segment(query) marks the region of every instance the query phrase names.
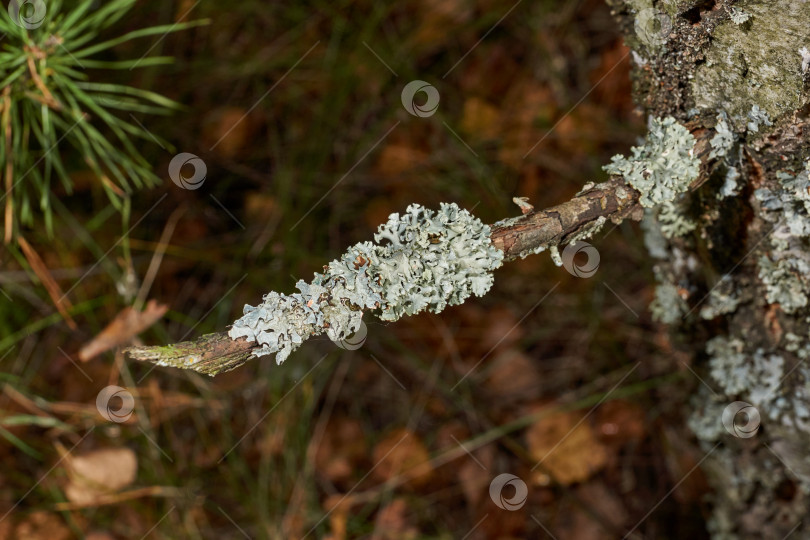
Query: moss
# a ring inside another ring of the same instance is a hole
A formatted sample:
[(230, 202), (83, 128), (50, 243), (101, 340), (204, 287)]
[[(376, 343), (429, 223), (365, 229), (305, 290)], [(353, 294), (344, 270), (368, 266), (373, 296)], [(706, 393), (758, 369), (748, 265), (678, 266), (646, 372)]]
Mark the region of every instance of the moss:
[(756, 0), (743, 0), (736, 3), (736, 8), (751, 15), (751, 21), (741, 25), (730, 19), (718, 25), (712, 36), (712, 45), (706, 52), (705, 62), (696, 69), (690, 88), (696, 105), (701, 108), (727, 111), (736, 129), (741, 131), (748, 121), (748, 113), (755, 104), (773, 120), (800, 107), (808, 99), (803, 87), (801, 63), (797, 60), (796, 51), (807, 44), (810, 2), (763, 2)]

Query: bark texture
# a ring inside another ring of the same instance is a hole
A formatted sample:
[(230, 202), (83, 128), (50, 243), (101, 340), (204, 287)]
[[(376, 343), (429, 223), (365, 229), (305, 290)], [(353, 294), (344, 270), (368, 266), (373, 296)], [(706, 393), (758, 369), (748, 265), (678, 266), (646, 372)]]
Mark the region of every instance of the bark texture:
[(713, 155), (709, 168), (701, 172), (697, 188), (672, 204), (648, 210), (643, 223), (650, 255), (658, 259), (656, 298), (651, 307), (654, 316), (671, 326), (683, 348), (693, 356), (693, 369), (707, 385), (695, 380), (695, 394), (686, 419), (706, 457), (701, 463), (714, 491), (708, 528), (713, 538), (810, 538), (810, 363), (810, 204), (803, 204), (810, 199), (810, 121), (808, 117), (810, 69), (810, 2), (803, 0), (607, 0), (633, 51), (635, 99), (650, 116), (674, 116), (686, 125), (711, 127), (724, 136), (712, 139)]

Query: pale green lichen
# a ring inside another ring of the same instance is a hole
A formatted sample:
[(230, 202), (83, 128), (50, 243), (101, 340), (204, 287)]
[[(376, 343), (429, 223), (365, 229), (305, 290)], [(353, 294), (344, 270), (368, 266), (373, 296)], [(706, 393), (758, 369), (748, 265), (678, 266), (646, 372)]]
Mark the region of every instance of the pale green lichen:
[(717, 199), (723, 199), (730, 196), (735, 196), (739, 194), (740, 187), (737, 182), (741, 176), (738, 169), (735, 167), (729, 167), (725, 176), (724, 182), (720, 190), (717, 195)]
[[(718, 336), (708, 342), (706, 348), (709, 355), (710, 375), (728, 397), (740, 397), (756, 406), (764, 418), (790, 428), (797, 429), (810, 433), (810, 368), (803, 362), (810, 357), (810, 345), (794, 334), (788, 333), (785, 339), (785, 350), (799, 357), (799, 364), (787, 370), (785, 358), (780, 354), (757, 348), (752, 355), (741, 338)], [(698, 421), (695, 427), (701, 427)]]
[(741, 339), (718, 336), (707, 342), (706, 348), (707, 352), (711, 357), (709, 363), (711, 376), (727, 395), (732, 396), (740, 395), (744, 393), (746, 398), (757, 404), (761, 404), (770, 399), (779, 387), (784, 374), (784, 361), (781, 356), (774, 354), (767, 354), (763, 349), (757, 349), (753, 356), (745, 353), (745, 344)]
[(654, 320), (667, 324), (673, 324), (680, 321), (688, 309), (685, 300), (680, 296), (678, 288), (673, 284), (666, 282), (660, 282), (655, 289), (655, 296), (650, 305), (650, 310)]
[(728, 405), (727, 401), (717, 394), (711, 394), (702, 385), (695, 397), (691, 400), (692, 412), (687, 420), (687, 424), (692, 431), (701, 441), (715, 441), (721, 438), (726, 432), (721, 421), (724, 409)]
[(751, 17), (750, 13), (748, 13), (736, 7), (732, 7), (730, 13), (730, 17), (733, 22), (738, 25), (743, 24), (748, 21)]
[(675, 201), (663, 202), (657, 210), (657, 218), (660, 225), (661, 232), (665, 238), (670, 239), (678, 237), (682, 237), (694, 231), (698, 225), (695, 221), (687, 217), (686, 207), (687, 201), (683, 196), (679, 196)]
[[(566, 239), (567, 244), (575, 244), (577, 241), (586, 240), (598, 233), (603, 227), (607, 220), (604, 216), (599, 216), (597, 219), (585, 225), (578, 231)], [(618, 189), (617, 192), (617, 197), (618, 196)]]
[(778, 224), (772, 236), (772, 243), (779, 249), (788, 249), (790, 236), (801, 237), (810, 236), (810, 172), (805, 170), (795, 175), (782, 171), (776, 173), (781, 189), (761, 188), (755, 191), (755, 196), (762, 204), (765, 219)]
[(773, 124), (766, 111), (760, 109), (759, 105), (754, 104), (747, 115), (749, 120), (746, 127), (751, 131), (758, 132), (761, 124), (768, 126), (772, 126)]
[(714, 319), (719, 316), (734, 312), (740, 304), (741, 300), (737, 295), (734, 289), (734, 283), (731, 279), (725, 278), (714, 286), (708, 295), (705, 305), (701, 308), (700, 313), (701, 318), (708, 320)]
[(807, 72), (810, 67), (810, 51), (806, 46), (799, 49), (798, 52), (801, 57), (801, 69), (803, 74)]
[(779, 304), (786, 313), (794, 313), (806, 307), (808, 303), (808, 284), (807, 279), (810, 275), (810, 265), (804, 258), (790, 257), (774, 261), (767, 256), (763, 255), (758, 260), (759, 275), (766, 287), (766, 296), (769, 303)]
[(255, 307), (246, 304), (243, 317), (236, 321), (229, 332), (231, 339), (244, 337), (261, 345), (252, 356), (261, 356), (276, 353), (276, 362), (281, 363), (310, 336), (325, 333), (334, 341), (344, 339), (359, 329), (364, 310), (377, 310), (381, 319), (391, 321), (423, 311), (441, 312), (446, 306), (461, 303), (472, 294), (483, 296), (493, 283), (492, 271), (502, 265), (503, 253), (491, 244), (490, 227), (456, 205), (443, 203), (438, 213), (418, 205), (410, 205), (404, 215), (392, 214), (387, 223), (380, 226), (372, 242), (359, 243), (349, 248), (340, 259), (330, 262), (323, 273), (316, 273), (311, 284), (300, 280), (296, 285), (300, 292), (288, 295), (272, 292), (265, 295), (263, 303)]
[(661, 230), (661, 227), (654, 214), (650, 212), (645, 212), (641, 222), (641, 227), (644, 233), (644, 240), (645, 246), (652, 257), (660, 259), (665, 259), (669, 257), (668, 242)]
[(549, 248), (551, 258), (554, 264), (558, 267), (563, 266), (563, 261), (557, 245), (550, 245)]
[(642, 206), (651, 207), (661, 203), (674, 200), (678, 194), (685, 192), (692, 181), (696, 179), (699, 173), (700, 161), (694, 154), (695, 139), (688, 130), (670, 116), (662, 120), (651, 118), (647, 137), (643, 145), (630, 148), (632, 155), (628, 158), (621, 155), (614, 156), (609, 164), (603, 167), (609, 174), (622, 176), (626, 181), (641, 193), (640, 202)]
[(735, 137), (726, 120), (727, 116), (725, 113), (718, 114), (715, 128), (716, 132), (710, 141), (712, 149), (709, 155), (710, 159), (725, 157), (731, 149), (735, 141)]

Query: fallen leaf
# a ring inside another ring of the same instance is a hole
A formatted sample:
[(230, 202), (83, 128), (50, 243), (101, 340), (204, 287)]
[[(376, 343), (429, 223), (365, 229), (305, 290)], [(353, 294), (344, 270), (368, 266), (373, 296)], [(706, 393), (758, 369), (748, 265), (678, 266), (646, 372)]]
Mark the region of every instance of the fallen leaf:
[(637, 441), (643, 437), (645, 432), (644, 417), (644, 411), (638, 404), (625, 400), (612, 400), (601, 405), (597, 411), (595, 424), (597, 427), (599, 439), (605, 444), (612, 447), (619, 447), (631, 441)]
[(505, 306), (499, 305), (487, 311), (485, 326), (483, 334), (479, 336), (481, 348), (487, 352), (495, 352), (492, 350), (504, 350), (516, 344), (524, 335), (524, 331), (517, 317), (512, 310)]
[(488, 393), (493, 397), (493, 401), (499, 405), (508, 404), (518, 400), (536, 397), (540, 387), (540, 379), (534, 364), (530, 358), (517, 349), (507, 349), (497, 355), (487, 369), (489, 373), (484, 383)]
[(65, 489), (66, 497), (72, 502), (82, 504), (90, 504), (106, 495), (116, 492), (129, 485), (135, 480), (137, 471), (137, 457), (131, 449), (125, 447), (94, 450), (80, 455), (72, 456), (68, 455), (65, 461), (69, 479)]
[(477, 508), (488, 494), (489, 485), (492, 479), (491, 471), (496, 455), (496, 448), (494, 444), (489, 444), (471, 452), (471, 455), (465, 455), (464, 462), (456, 468), (457, 479), (466, 500), (469, 508)]
[(611, 491), (601, 482), (590, 482), (576, 488), (576, 502), (569, 500), (564, 501), (558, 513), (558, 523), (554, 530), (555, 535), (561, 540), (567, 539), (576, 540), (610, 540), (621, 536), (627, 524), (628, 516), (624, 503), (618, 497), (615, 492)]
[(364, 431), (361, 424), (356, 420), (343, 417), (333, 417), (327, 424), (315, 455), (315, 470), (333, 483), (337, 484), (349, 480), (354, 472), (365, 458), (367, 450)]
[(79, 352), (79, 358), (84, 362), (88, 361), (102, 353), (115, 347), (127, 343), (135, 336), (144, 331), (157, 322), (168, 310), (168, 305), (159, 304), (154, 300), (150, 300), (146, 305), (144, 311), (140, 312), (131, 307), (127, 307), (120, 311), (112, 321), (94, 338), (83, 346)]
[(558, 483), (567, 485), (585, 480), (605, 466), (608, 455), (606, 449), (594, 434), (588, 421), (582, 421), (582, 413), (573, 411), (557, 413), (542, 419), (528, 429), (526, 435), (529, 451), (533, 458), (540, 461), (543, 468), (549, 472)]
[(465, 100), (463, 107), (460, 129), (467, 135), (476, 140), (490, 140), (498, 137), (499, 126), (498, 121), (502, 113), (496, 107), (482, 99), (476, 97), (472, 97)]
[(409, 521), (407, 517), (409, 509), (404, 498), (397, 498), (380, 510), (377, 516), (375, 531), (370, 540), (411, 540), (418, 537), (419, 531)]
[(57, 514), (41, 511), (37, 511), (32, 513), (25, 519), (16, 525), (14, 537), (17, 540), (67, 540), (72, 537), (71, 531)]
[(233, 158), (242, 150), (249, 147), (250, 140), (255, 132), (258, 123), (256, 114), (239, 107), (228, 107), (212, 111), (205, 122), (204, 133), (205, 138), (216, 152), (227, 158)]
[(374, 471), (374, 476), (381, 480), (387, 481), (401, 474), (408, 476), (410, 485), (415, 487), (424, 485), (429, 481), (433, 471), (429, 454), (417, 434), (405, 428), (401, 428), (393, 431), (378, 443), (373, 450), (373, 461), (378, 464)]
[(413, 170), (427, 163), (430, 155), (424, 151), (405, 144), (393, 143), (383, 148), (377, 161), (375, 168), (380, 175), (387, 177), (396, 177)]

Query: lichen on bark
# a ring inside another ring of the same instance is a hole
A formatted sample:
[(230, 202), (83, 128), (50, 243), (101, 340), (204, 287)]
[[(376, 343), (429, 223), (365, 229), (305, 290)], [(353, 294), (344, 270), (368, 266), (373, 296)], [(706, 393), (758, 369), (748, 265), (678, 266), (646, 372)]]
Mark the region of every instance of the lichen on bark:
[[(645, 242), (656, 261), (655, 274), (660, 284), (653, 307), (657, 318), (670, 324), (676, 346), (692, 358), (692, 370), (698, 374), (687, 420), (705, 454), (701, 465), (712, 487), (712, 514), (706, 526), (715, 539), (810, 537), (806, 511), (810, 504), (810, 368), (810, 220), (810, 184), (807, 167), (810, 150), (810, 60), (805, 50), (810, 44), (810, 2), (739, 0), (609, 0), (636, 58), (633, 71), (635, 98), (646, 114), (661, 118), (671, 116), (693, 130), (714, 128), (709, 162), (687, 192), (647, 213), (644, 220)], [(725, 410), (734, 401), (745, 401), (759, 412), (762, 426), (750, 439), (731, 434), (721, 421)], [(667, 17), (670, 29), (662, 46), (649, 48), (639, 37), (636, 21), (645, 8)]]
[[(729, 11), (729, 19), (719, 24), (711, 34), (712, 44), (705, 54), (705, 62), (695, 69), (691, 89), (697, 107), (712, 110), (724, 110), (729, 114), (732, 124), (740, 131), (748, 122), (747, 117), (754, 104), (774, 119), (798, 109), (807, 98), (802, 69), (802, 57), (798, 50), (808, 45), (810, 38), (810, 3), (802, 1), (782, 1), (764, 2), (752, 0), (740, 0)], [(750, 17), (745, 21), (735, 20), (735, 15), (742, 11)]]
[(443, 203), (437, 212), (412, 204), (404, 214), (392, 214), (374, 236), (374, 242), (362, 242), (350, 247), (340, 258), (330, 262), (310, 283), (300, 280), (296, 285), (300, 292), (288, 295), (270, 291), (259, 306), (245, 305), (243, 316), (233, 323), (228, 335), (233, 339), (243, 338), (261, 345), (251, 353), (257, 357), (276, 353), (276, 363), (281, 363), (309, 337), (324, 333), (333, 341), (343, 340), (359, 329), (364, 311), (377, 311), (381, 319), (391, 321), (427, 310), (437, 313), (449, 305), (460, 304), (471, 295), (483, 296), (493, 283), (492, 272), (501, 265), (504, 253), (492, 245), (489, 227), (455, 204)]

